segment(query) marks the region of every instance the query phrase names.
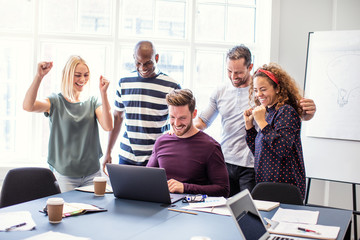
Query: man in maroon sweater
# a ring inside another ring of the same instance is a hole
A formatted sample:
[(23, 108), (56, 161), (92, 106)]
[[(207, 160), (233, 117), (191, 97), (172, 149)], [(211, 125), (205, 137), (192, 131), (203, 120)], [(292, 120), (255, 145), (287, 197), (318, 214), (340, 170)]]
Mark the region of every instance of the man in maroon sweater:
[(229, 193), (229, 187), (228, 176), (221, 147), (219, 143), (204, 132), (200, 131), (193, 125), (192, 120), (196, 117), (197, 111), (195, 108), (195, 99), (191, 91), (187, 89), (173, 90), (171, 93), (167, 94), (166, 98), (169, 110), (170, 123), (174, 134), (167, 134), (163, 135), (156, 140), (151, 157), (146, 167), (160, 167), (166, 170), (168, 181), (168, 186), (171, 193), (205, 194), (212, 196), (221, 196), (228, 197)]

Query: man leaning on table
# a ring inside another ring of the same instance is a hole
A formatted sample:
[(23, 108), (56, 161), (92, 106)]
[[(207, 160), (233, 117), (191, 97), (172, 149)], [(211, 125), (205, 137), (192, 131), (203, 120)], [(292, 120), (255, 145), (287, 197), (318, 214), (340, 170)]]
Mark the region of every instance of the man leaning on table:
[(229, 185), (228, 174), (226, 168), (222, 151), (219, 143), (204, 132), (197, 129), (193, 124), (193, 120), (196, 116), (197, 112), (195, 108), (195, 99), (191, 91), (187, 89), (177, 90), (173, 91), (166, 96), (166, 100), (169, 108), (170, 125), (174, 134), (165, 134), (158, 138), (155, 143), (152, 154), (146, 167), (160, 167), (165, 169), (167, 175), (169, 191), (173, 193), (206, 194), (210, 196), (221, 196), (228, 197), (230, 188)]

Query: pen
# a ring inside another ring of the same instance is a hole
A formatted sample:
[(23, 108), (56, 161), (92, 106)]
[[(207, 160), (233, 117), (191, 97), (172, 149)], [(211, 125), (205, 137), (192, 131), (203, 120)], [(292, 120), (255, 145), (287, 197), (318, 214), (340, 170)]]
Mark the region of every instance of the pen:
[(182, 213), (186, 213), (196, 215), (198, 214), (194, 212), (192, 212), (181, 210), (176, 209), (168, 208), (168, 210)]
[(320, 234), (320, 233), (314, 230), (304, 228), (300, 227), (298, 227), (298, 230), (306, 232), (312, 232), (310, 233)]
[(22, 223), (15, 225), (9, 227), (5, 229), (6, 232), (19, 227), (26, 225), (25, 221), (24, 223)]

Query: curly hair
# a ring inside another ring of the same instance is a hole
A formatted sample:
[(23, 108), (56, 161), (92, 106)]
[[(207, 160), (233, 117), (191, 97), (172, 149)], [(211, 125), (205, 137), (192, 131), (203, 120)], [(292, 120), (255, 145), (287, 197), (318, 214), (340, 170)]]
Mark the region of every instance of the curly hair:
[[(278, 102), (276, 106), (276, 111), (285, 104), (287, 104), (293, 107), (297, 113), (301, 116), (303, 111), (300, 105), (300, 100), (302, 97), (299, 89), (294, 79), (284, 70), (278, 64), (274, 63), (268, 63), (270, 64), (265, 64), (257, 70), (253, 76), (254, 77), (250, 80), (249, 97), (249, 102), (251, 106), (253, 103), (257, 106), (261, 105), (261, 104), (255, 95), (254, 90), (254, 79), (257, 77), (263, 77), (267, 78), (269, 82), (274, 88), (278, 90), (277, 98)], [(260, 69), (272, 72), (278, 81), (278, 85), (265, 74), (265, 73), (258, 71)]]

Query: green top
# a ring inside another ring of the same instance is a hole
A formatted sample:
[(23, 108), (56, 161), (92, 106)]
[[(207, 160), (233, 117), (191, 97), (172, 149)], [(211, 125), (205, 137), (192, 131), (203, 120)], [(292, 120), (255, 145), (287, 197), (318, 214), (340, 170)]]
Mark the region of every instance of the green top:
[(90, 175), (98, 171), (100, 167), (99, 160), (102, 156), (97, 120), (95, 110), (102, 105), (99, 101), (97, 97), (91, 97), (87, 100), (83, 102), (71, 103), (66, 100), (61, 93), (57, 94), (53, 93), (49, 98), (51, 105), (49, 115), (46, 111), (45, 116), (49, 117), (50, 133), (48, 151), (48, 162), (56, 171), (65, 176), (72, 177), (82, 177)]

